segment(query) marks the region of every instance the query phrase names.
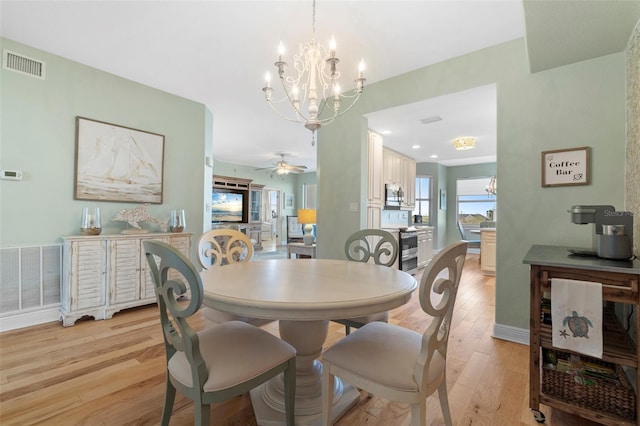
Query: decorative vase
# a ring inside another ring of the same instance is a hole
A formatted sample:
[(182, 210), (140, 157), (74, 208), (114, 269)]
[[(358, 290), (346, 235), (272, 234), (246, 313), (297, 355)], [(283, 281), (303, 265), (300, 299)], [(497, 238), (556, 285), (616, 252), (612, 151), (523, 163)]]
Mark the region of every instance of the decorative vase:
[(81, 235), (99, 235), (101, 232), (101, 221), (100, 208), (94, 207), (84, 207), (83, 210), (81, 224), (80, 229)]
[(169, 228), (170, 232), (174, 233), (178, 233), (183, 232), (185, 225), (186, 227), (185, 217), (185, 213), (183, 209), (179, 209), (177, 210), (171, 210), (169, 221)]

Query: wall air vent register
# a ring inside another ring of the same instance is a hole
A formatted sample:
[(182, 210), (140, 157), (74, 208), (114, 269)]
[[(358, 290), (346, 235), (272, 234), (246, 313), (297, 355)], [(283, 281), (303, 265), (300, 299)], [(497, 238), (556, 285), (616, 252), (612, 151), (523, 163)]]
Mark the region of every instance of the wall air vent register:
[(45, 80), (45, 63), (5, 49), (3, 52), (3, 65), (4, 69), (10, 70), (15, 72)]

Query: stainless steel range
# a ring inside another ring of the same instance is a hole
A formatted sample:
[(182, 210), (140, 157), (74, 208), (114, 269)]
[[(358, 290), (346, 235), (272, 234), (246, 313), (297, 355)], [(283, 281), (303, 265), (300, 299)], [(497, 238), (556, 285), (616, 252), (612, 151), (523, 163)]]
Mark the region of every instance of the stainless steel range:
[(399, 269), (409, 273), (415, 273), (418, 268), (418, 233), (414, 230), (399, 230)]

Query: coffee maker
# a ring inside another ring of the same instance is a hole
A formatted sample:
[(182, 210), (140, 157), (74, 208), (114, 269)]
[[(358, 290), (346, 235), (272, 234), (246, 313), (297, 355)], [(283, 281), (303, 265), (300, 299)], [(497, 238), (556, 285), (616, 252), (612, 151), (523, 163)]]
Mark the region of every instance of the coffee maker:
[(617, 212), (613, 206), (609, 205), (573, 205), (570, 211), (572, 223), (579, 224), (594, 224), (593, 245), (592, 249), (580, 249), (572, 248), (568, 250), (575, 255), (595, 256), (606, 259), (621, 260), (630, 260), (633, 256), (633, 216), (632, 212), (622, 211)]

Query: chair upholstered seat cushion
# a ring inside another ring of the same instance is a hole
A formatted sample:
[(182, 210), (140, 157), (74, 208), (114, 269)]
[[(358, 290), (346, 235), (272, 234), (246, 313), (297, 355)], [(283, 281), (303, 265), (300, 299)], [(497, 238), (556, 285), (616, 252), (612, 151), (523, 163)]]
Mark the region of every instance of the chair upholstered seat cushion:
[[(399, 391), (409, 391), (414, 392), (418, 390), (418, 385), (414, 378), (414, 369), (420, 352), (423, 335), (408, 329), (391, 324), (380, 322), (371, 322), (337, 342), (323, 353), (323, 359), (337, 367), (352, 372), (361, 377), (367, 377), (369, 380)], [(428, 382), (433, 383), (439, 375), (443, 375), (445, 360), (437, 350), (429, 367)], [(371, 354), (377, 355), (372, 358)]]
[[(213, 391), (226, 388), (246, 381), (284, 362), (296, 353), (295, 349), (289, 344), (265, 331), (240, 321), (232, 321), (216, 325), (198, 332), (200, 350), (203, 358), (209, 369), (209, 376), (203, 387), (205, 392)], [(168, 362), (168, 370), (173, 377), (186, 386), (192, 386), (191, 366), (183, 352), (176, 352)], [(225, 366), (214, 370), (210, 369), (210, 365)], [(261, 353), (257, 357), (256, 349)]]

